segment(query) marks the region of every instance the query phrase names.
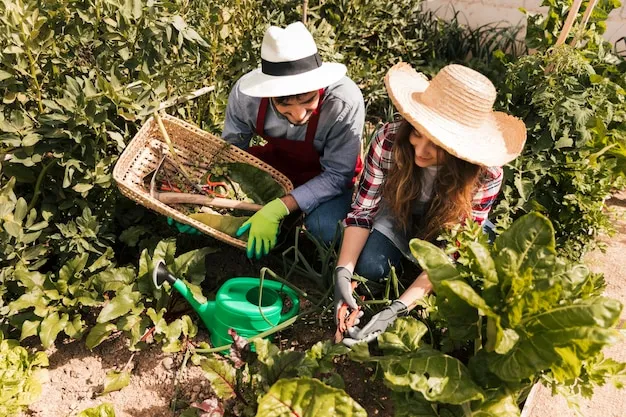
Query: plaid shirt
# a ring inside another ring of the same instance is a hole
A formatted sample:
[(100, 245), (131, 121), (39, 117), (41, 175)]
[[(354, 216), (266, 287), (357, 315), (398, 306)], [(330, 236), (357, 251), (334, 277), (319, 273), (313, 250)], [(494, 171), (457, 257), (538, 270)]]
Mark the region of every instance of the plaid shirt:
[[(395, 136), (402, 122), (387, 123), (377, 131), (373, 139), (367, 156), (365, 165), (359, 185), (358, 191), (352, 204), (352, 210), (344, 221), (344, 226), (356, 226), (371, 229), (373, 225), (373, 219), (378, 211), (381, 199), (381, 195), (386, 176), (393, 162), (393, 145)], [(480, 224), (486, 219), (502, 185), (503, 171), (501, 167), (487, 167), (484, 172), (472, 202), (472, 219)]]

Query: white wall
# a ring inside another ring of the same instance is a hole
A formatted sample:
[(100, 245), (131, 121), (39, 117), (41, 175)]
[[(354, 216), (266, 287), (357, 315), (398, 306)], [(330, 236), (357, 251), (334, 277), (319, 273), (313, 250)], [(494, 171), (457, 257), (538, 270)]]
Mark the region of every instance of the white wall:
[[(428, 0), (423, 2), (424, 8), (437, 11), (437, 15), (446, 18), (452, 15), (452, 7), (466, 17), (469, 27), (474, 27), (489, 23), (506, 22), (513, 24), (521, 22), (525, 23), (525, 16), (518, 8), (523, 8), (532, 12), (546, 13), (548, 7), (540, 7), (541, 0)], [(607, 29), (604, 36), (607, 40), (613, 43), (622, 37), (626, 35), (626, 0), (622, 0), (622, 7), (612, 11), (607, 20)]]

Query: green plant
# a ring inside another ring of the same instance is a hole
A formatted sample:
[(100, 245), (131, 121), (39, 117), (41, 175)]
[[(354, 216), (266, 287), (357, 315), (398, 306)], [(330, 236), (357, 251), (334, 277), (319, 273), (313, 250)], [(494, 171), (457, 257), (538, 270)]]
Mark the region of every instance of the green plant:
[(95, 407), (89, 408), (82, 411), (76, 417), (115, 417), (115, 413), (113, 405), (108, 403), (104, 403)]
[[(547, 13), (530, 13), (523, 9), (520, 9), (527, 14), (527, 25), (526, 42), (529, 48), (536, 49), (545, 49), (554, 45), (559, 37), (561, 33), (566, 17), (569, 12), (573, 2), (570, 0), (543, 0), (541, 6), (549, 8)], [(574, 25), (565, 42), (570, 42), (575, 36), (580, 40), (593, 38), (595, 34), (603, 34), (606, 29), (606, 21), (611, 11), (621, 6), (620, 0), (601, 0), (596, 3), (591, 14), (586, 28), (580, 28), (580, 19), (578, 19), (578, 24)], [(579, 15), (585, 12), (587, 7), (589, 7), (590, 1), (584, 1), (579, 11)]]
[(505, 110), (523, 119), (527, 127), (528, 137), (522, 156), (506, 167), (509, 180), (503, 188), (503, 198), (494, 211), (498, 219), (498, 225), (505, 228), (517, 217), (532, 210), (539, 210), (551, 218), (557, 233), (557, 246), (562, 253), (575, 258), (596, 245), (595, 239), (601, 232), (611, 232), (613, 227), (608, 216), (604, 211), (604, 202), (614, 190), (624, 184), (626, 121), (625, 79), (622, 70), (626, 67), (626, 63), (617, 61), (608, 50), (582, 51), (565, 45), (546, 52), (524, 57), (508, 65), (506, 79), (500, 89), (501, 103)]
[[(310, 417), (328, 415), (345, 416), (366, 416), (364, 409), (343, 391), (343, 380), (334, 370), (333, 358), (346, 353), (348, 349), (342, 345), (333, 345), (330, 341), (319, 342), (305, 352), (291, 351), (281, 351), (266, 339), (254, 340), (255, 352), (251, 351), (246, 341), (232, 332), (234, 342), (228, 357), (223, 357), (215, 354), (210, 357), (198, 355), (191, 356), (193, 363), (201, 367), (209, 380), (215, 393), (224, 403), (206, 402), (195, 407), (206, 412), (221, 409), (221, 415), (272, 417), (295, 415)], [(190, 417), (198, 414), (192, 408), (185, 415)], [(224, 414), (224, 410), (228, 410), (228, 414)]]
[(618, 320), (622, 307), (618, 301), (601, 296), (597, 275), (593, 274), (583, 265), (567, 261), (556, 254), (554, 231), (548, 219), (536, 212), (522, 217), (496, 239), (492, 248), (475, 241), (461, 239), (459, 251), (461, 262), (454, 264), (445, 252), (429, 243), (415, 239), (410, 242), (411, 250), (429, 276), (436, 294), (436, 313), (426, 322), (445, 330), (439, 334), (433, 333), (427, 325), (412, 318), (399, 319), (391, 329), (377, 338), (384, 356), (374, 355), (366, 344), (355, 345), (350, 357), (360, 362), (376, 362), (380, 367), (386, 383), (393, 391), (402, 416), (410, 409), (419, 409), (426, 416), (443, 415), (445, 409), (450, 416), (476, 416), (480, 415), (519, 416), (518, 402), (523, 401), (529, 385), (540, 379), (556, 388), (571, 390), (589, 396), (595, 386), (602, 385), (615, 376), (626, 372), (626, 365), (600, 357), (602, 348), (616, 342), (620, 333), (612, 328)]
[(0, 415), (9, 417), (18, 415), (21, 410), (36, 400), (41, 394), (43, 378), (42, 368), (48, 366), (48, 358), (44, 352), (38, 352), (31, 354), (16, 341), (4, 339), (4, 334), (0, 331)]

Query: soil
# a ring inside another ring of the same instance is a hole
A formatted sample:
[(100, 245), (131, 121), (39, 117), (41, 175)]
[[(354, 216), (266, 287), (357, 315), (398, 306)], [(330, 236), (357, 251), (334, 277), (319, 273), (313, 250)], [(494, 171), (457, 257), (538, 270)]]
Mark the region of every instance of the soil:
[[(118, 336), (109, 339), (90, 352), (83, 342), (59, 343), (48, 351), (50, 364), (47, 371), (48, 379), (41, 396), (22, 416), (43, 417), (57, 417), (74, 416), (80, 411), (106, 402), (113, 404), (117, 417), (177, 417), (181, 410), (173, 410), (172, 404), (185, 404), (211, 397), (210, 385), (199, 368), (191, 365), (191, 361), (183, 368), (184, 353), (163, 353), (158, 345), (139, 352), (129, 352), (127, 340)], [(626, 249), (626, 193), (620, 193), (607, 203), (620, 216), (616, 224), (619, 234), (607, 240), (608, 246), (606, 253), (595, 252), (585, 259), (594, 271), (605, 273), (608, 284), (607, 295), (626, 303), (626, 274), (621, 260)], [(365, 408), (369, 416), (394, 416), (387, 388), (378, 380), (373, 380), (374, 368), (342, 359), (336, 363), (337, 373), (342, 376), (348, 393)], [(223, 245), (215, 245), (220, 247), (220, 251), (207, 257), (207, 292), (211, 292), (226, 279), (237, 276), (256, 276), (262, 264), (248, 260), (242, 251)], [(318, 315), (300, 320), (291, 327), (277, 334), (274, 343), (285, 349), (305, 350), (320, 340), (331, 340), (336, 329), (330, 315), (326, 314), (320, 321)], [(623, 416), (626, 409), (625, 397), (612, 388), (601, 388), (593, 400), (582, 403), (582, 412), (587, 417)], [(524, 412), (526, 416), (573, 416), (574, 412), (567, 408), (565, 399), (551, 397), (547, 389), (540, 389), (533, 402)], [(130, 384), (121, 390), (100, 396), (106, 372), (120, 369), (132, 370)], [(618, 360), (626, 361), (626, 345), (623, 341), (606, 352)], [(280, 271), (278, 259), (270, 260), (268, 264), (275, 271)], [(208, 334), (201, 327), (197, 340), (208, 340)], [(313, 287), (312, 283), (298, 282), (298, 286), (308, 291)], [(626, 312), (622, 312), (622, 319), (626, 319)]]

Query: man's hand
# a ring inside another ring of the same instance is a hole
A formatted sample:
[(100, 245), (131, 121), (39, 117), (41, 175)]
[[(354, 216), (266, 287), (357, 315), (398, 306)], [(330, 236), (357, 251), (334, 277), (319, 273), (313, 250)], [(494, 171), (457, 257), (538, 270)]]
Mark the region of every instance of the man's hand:
[(266, 205), (243, 224), (236, 232), (236, 236), (239, 237), (249, 230), (247, 245), (247, 254), (248, 258), (256, 257), (256, 259), (260, 259), (262, 255), (267, 255), (271, 249), (275, 246), (280, 222), (285, 217), (289, 214), (289, 211), (281, 199), (277, 198)]
[(335, 270), (334, 296), (335, 310), (335, 323), (338, 324), (338, 315), (343, 303), (347, 303), (348, 307), (354, 310), (358, 309), (358, 305), (353, 295), (352, 279), (353, 273), (345, 267), (337, 267)]
[(168, 217), (167, 220), (168, 225), (172, 226), (176, 228), (178, 232), (187, 234), (192, 235), (198, 235), (202, 234), (201, 232), (192, 226), (175, 221), (173, 218)]
[(357, 343), (364, 341), (368, 343), (375, 339), (378, 335), (382, 333), (400, 316), (404, 316), (408, 314), (408, 308), (401, 300), (395, 300), (390, 306), (384, 309), (372, 317), (370, 321), (361, 329), (355, 326), (347, 330), (350, 337), (343, 339), (343, 343), (347, 346), (350, 347)]

